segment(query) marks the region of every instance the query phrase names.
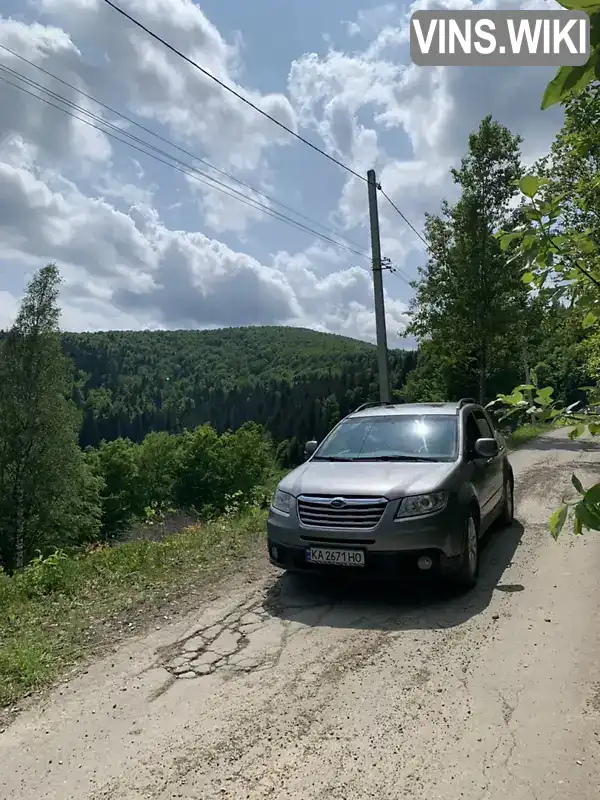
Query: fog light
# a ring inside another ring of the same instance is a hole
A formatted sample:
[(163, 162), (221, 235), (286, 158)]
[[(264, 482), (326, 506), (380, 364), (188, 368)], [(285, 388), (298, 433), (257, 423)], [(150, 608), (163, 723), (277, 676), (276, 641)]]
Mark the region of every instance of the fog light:
[(271, 554), (273, 559), (277, 561), (279, 556), (277, 547), (273, 546), (271, 548)]
[(428, 570), (432, 567), (433, 563), (432, 559), (428, 556), (420, 556), (417, 562), (418, 568), (421, 570)]

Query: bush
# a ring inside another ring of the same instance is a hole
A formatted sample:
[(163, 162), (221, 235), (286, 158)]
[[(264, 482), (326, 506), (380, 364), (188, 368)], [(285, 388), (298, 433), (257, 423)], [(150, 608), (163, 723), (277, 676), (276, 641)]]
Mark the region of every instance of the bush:
[(261, 427), (253, 423), (247, 423), (235, 432), (227, 432), (219, 436), (208, 423), (181, 435), (174, 435), (163, 432), (151, 433), (138, 445), (125, 438), (103, 443), (98, 449), (86, 454), (93, 473), (102, 485), (102, 529), (105, 538), (111, 538), (123, 533), (136, 521), (161, 518), (164, 513), (178, 509), (190, 509), (204, 517), (213, 517), (235, 507), (238, 511), (251, 505), (264, 504), (264, 483), (274, 471), (276, 463), (272, 444)]
[(35, 558), (20, 572), (14, 575), (14, 580), (17, 591), (29, 598), (40, 597), (54, 593), (65, 594), (70, 594), (75, 591), (76, 585), (77, 566), (75, 560), (62, 550), (58, 550), (46, 558), (40, 554)]
[(245, 504), (254, 502), (253, 491), (264, 482), (268, 474), (273, 471), (274, 459), (272, 445), (265, 437), (261, 427), (252, 423), (247, 423), (234, 433), (228, 432), (218, 436), (210, 426), (204, 425), (184, 435), (178, 476), (175, 485), (175, 501), (181, 507), (192, 508), (201, 513), (212, 515), (224, 512), (230, 502), (228, 498), (235, 495), (238, 503), (245, 498)]

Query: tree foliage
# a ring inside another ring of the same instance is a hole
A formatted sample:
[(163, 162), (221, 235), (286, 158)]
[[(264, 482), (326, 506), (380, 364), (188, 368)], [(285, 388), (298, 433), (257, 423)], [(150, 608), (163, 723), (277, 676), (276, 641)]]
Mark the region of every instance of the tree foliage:
[(547, 87), (542, 99), (542, 109), (548, 108), (558, 103), (564, 103), (577, 96), (591, 84), (600, 79), (600, 0), (556, 0), (562, 7), (568, 10), (586, 11), (590, 19), (590, 56), (587, 62), (581, 66), (561, 67)]
[(58, 297), (60, 279), (55, 265), (48, 265), (37, 273), (29, 285), (16, 322), (0, 345), (0, 561), (10, 568), (20, 568), (49, 544), (74, 544), (96, 537), (100, 524), (99, 493), (102, 484), (88, 469), (77, 442), (79, 415), (70, 397), (70, 365), (61, 352), (58, 327), (59, 314)]
[(219, 435), (210, 425), (205, 424), (179, 435), (157, 432), (148, 434), (140, 444), (121, 438), (100, 445), (86, 454), (92, 472), (101, 478), (104, 486), (102, 494), (102, 532), (107, 539), (125, 532), (137, 520), (143, 520), (156, 513), (163, 514), (176, 509), (186, 509), (205, 517), (224, 512), (232, 495), (240, 494), (242, 505), (249, 505), (260, 499), (257, 494), (275, 467), (272, 443), (259, 424), (247, 423), (234, 433), (229, 432)]
[[(428, 216), (425, 227), (429, 258), (427, 265), (421, 269), (412, 308), (412, 323), (409, 329), (419, 340), (423, 356), (419, 373), (428, 386), (424, 394), (436, 393), (451, 398), (467, 394), (476, 396), (484, 403), (496, 379), (512, 367), (515, 356), (514, 328), (516, 320), (524, 316), (527, 305), (527, 291), (521, 283), (519, 264), (509, 265), (494, 234), (511, 219), (510, 202), (517, 192), (515, 182), (522, 174), (519, 151), (520, 139), (488, 115), (481, 123), (478, 130), (469, 137), (468, 150), (459, 168), (452, 170), (454, 181), (460, 186), (461, 196), (455, 204), (443, 203), (441, 216)], [(407, 388), (419, 399), (421, 394), (415, 375)]]
[[(302, 329), (278, 327), (250, 327), (207, 331), (159, 331), (64, 334), (63, 349), (75, 364), (76, 374), (73, 399), (84, 414), (80, 440), (83, 448), (122, 437), (140, 443), (150, 431), (179, 433), (209, 422), (218, 433), (237, 429), (251, 420), (268, 429), (285, 464), (299, 463), (305, 440), (322, 437), (340, 418), (361, 403), (378, 397), (376, 350), (373, 345), (348, 338)], [(390, 375), (393, 389), (400, 389), (417, 359), (412, 351), (390, 351)]]
[[(499, 232), (499, 240), (506, 253), (512, 252), (514, 261), (524, 263), (523, 281), (539, 294), (568, 307), (571, 318), (585, 334), (577, 352), (583, 358), (585, 371), (593, 377), (594, 385), (586, 389), (587, 401), (592, 407), (600, 406), (599, 337), (595, 331), (600, 315), (600, 143), (598, 136), (600, 117), (600, 87), (589, 68), (574, 82), (572, 71), (569, 91), (558, 92), (556, 98), (565, 104), (565, 122), (552, 147), (549, 158), (543, 160), (530, 175), (523, 177), (519, 184), (523, 198), (517, 227)], [(539, 385), (519, 388), (497, 399), (507, 409), (504, 416), (521, 413), (532, 419), (560, 420), (573, 423), (569, 436), (576, 439), (588, 430), (592, 435), (600, 434), (600, 419), (597, 415), (579, 414), (556, 398), (552, 384), (539, 389)], [(552, 516), (549, 522), (551, 534), (557, 538), (571, 512), (574, 532), (579, 535), (585, 529), (600, 530), (600, 483), (584, 490), (579, 479), (574, 474), (572, 484), (580, 496), (577, 501), (564, 503)], [(593, 62), (597, 71), (600, 28), (600, 5), (588, 2), (585, 9), (592, 12)], [(584, 8), (582, 0), (578, 3), (562, 3), (567, 8)]]

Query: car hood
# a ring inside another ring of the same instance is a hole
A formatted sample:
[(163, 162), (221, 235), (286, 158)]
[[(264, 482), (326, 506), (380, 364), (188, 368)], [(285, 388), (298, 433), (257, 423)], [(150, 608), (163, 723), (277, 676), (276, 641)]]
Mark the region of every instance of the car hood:
[(364, 496), (383, 496), (389, 499), (405, 496), (425, 493), (444, 488), (447, 479), (456, 468), (456, 462), (331, 462), (309, 461), (288, 474), (280, 483), (279, 488), (296, 496), (303, 494), (347, 495)]

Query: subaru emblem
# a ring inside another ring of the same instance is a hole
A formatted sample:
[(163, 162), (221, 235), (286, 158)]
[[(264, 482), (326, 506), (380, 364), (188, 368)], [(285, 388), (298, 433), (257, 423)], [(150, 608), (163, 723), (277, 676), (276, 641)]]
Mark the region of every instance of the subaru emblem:
[(338, 509), (342, 508), (346, 505), (346, 501), (342, 498), (337, 497), (332, 500), (331, 500), (330, 504), (333, 508), (337, 508)]

